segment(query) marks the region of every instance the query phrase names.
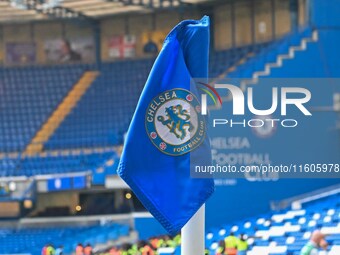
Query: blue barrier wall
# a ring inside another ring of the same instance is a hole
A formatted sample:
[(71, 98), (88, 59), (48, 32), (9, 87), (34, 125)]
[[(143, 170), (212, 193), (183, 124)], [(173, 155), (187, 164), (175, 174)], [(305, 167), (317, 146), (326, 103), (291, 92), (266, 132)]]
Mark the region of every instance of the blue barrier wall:
[(311, 20), (310, 21), (312, 25), (313, 26), (318, 28), (323, 27), (340, 27), (340, 15), (339, 17), (340, 9), (340, 5), (338, 0), (310, 0), (311, 16)]
[(167, 232), (156, 219), (150, 216), (146, 216), (142, 217), (136, 217), (134, 218), (135, 230), (138, 231), (139, 237), (141, 240), (145, 240), (149, 238), (149, 237), (167, 234)]

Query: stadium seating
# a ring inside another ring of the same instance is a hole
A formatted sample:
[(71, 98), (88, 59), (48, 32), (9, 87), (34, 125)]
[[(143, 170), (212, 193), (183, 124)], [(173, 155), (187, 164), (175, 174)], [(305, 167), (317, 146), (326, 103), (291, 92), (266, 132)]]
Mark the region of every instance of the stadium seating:
[[(105, 162), (110, 153), (103, 154), (95, 153), (85, 155), (59, 152), (60, 155), (50, 155), (49, 151), (70, 149), (106, 147), (121, 144), (141, 92), (153, 63), (153, 57), (148, 59), (120, 61), (103, 64), (99, 75), (77, 104), (43, 146), (44, 156), (38, 155), (24, 155), (23, 153), (34, 137), (86, 70), (93, 69), (95, 66), (79, 64), (49, 67), (5, 68), (0, 69), (0, 73), (3, 78), (0, 84), (0, 124), (2, 132), (0, 139), (0, 176), (12, 176), (45, 174), (93, 170)], [(246, 59), (250, 56), (258, 53), (271, 43), (261, 43), (263, 44), (250, 45), (211, 53), (210, 64), (210, 76), (215, 77), (228, 71), (229, 68), (237, 65), (241, 59)]]
[[(153, 58), (135, 60), (126, 60), (103, 64), (99, 75), (90, 87), (44, 145), (43, 148), (48, 156), (21, 156), (28, 144), (85, 71), (95, 67), (88, 65), (75, 65), (48, 67), (10, 68), (0, 69), (3, 78), (1, 86), (0, 124), (4, 134), (0, 136), (0, 176), (14, 176), (86, 171), (95, 169), (105, 162), (107, 155), (100, 156), (96, 153), (84, 155), (74, 155), (60, 152), (60, 162), (55, 156), (49, 156), (49, 151), (54, 150), (106, 147), (121, 144), (141, 92), (153, 63)], [(274, 59), (279, 53), (287, 50), (290, 45), (298, 44), (302, 37), (308, 36), (311, 30), (288, 36), (278, 41), (245, 46), (226, 50), (211, 52), (210, 63), (210, 77), (216, 77), (222, 74), (232, 77), (244, 77), (263, 67), (266, 61)], [(18, 153), (15, 157), (8, 157), (7, 153)], [(95, 163), (87, 164), (93, 159), (99, 160)], [(275, 48), (279, 49), (273, 53)]]
[(17, 158), (4, 157), (0, 161), (0, 177), (11, 176), (29, 176), (49, 174), (58, 174), (68, 172), (78, 172), (95, 171), (99, 167), (105, 167), (105, 170), (115, 173), (116, 172), (107, 165), (107, 162), (117, 159), (117, 154), (112, 150), (104, 151), (103, 149), (96, 152), (87, 153), (83, 151), (79, 151), (76, 153), (54, 153), (46, 154), (43, 156), (40, 155), (21, 158), (19, 154)]
[(269, 47), (274, 42), (270, 42), (260, 43), (258, 44), (248, 45), (241, 47), (234, 48), (226, 50), (211, 52), (210, 56), (209, 71), (209, 78), (215, 78), (225, 73), (227, 73), (230, 68), (235, 67), (241, 62), (241, 60), (245, 61), (251, 58), (251, 56), (255, 56), (261, 52)]
[(226, 225), (218, 229), (214, 229), (207, 233), (206, 238), (206, 244), (214, 255), (219, 241), (223, 239), (232, 231), (236, 235), (244, 233), (249, 237), (248, 243), (250, 244), (250, 249), (247, 255), (266, 255), (270, 254), (285, 255), (299, 255), (300, 250), (307, 242), (313, 230), (318, 229), (329, 235), (325, 238), (330, 244), (328, 255), (335, 255), (339, 254), (340, 244), (340, 194), (334, 195), (305, 204), (301, 210), (287, 210), (280, 212), (267, 214), (243, 220), (230, 225)]
[[(296, 210), (286, 210), (278, 212), (273, 212), (239, 221), (232, 224), (228, 224), (218, 228), (209, 230), (206, 235), (206, 245), (213, 255), (218, 245), (218, 241), (223, 240), (231, 231), (238, 235), (242, 233), (246, 234), (248, 237), (249, 248), (248, 255), (299, 255), (300, 250), (307, 242), (313, 230), (318, 229), (327, 234), (326, 240), (329, 242), (328, 255), (338, 255), (340, 247), (340, 194), (333, 195), (304, 204), (302, 209)], [(0, 253), (23, 253), (28, 251), (33, 255), (40, 254), (41, 247), (47, 243), (52, 243), (56, 246), (63, 244), (65, 247), (65, 254), (71, 253), (78, 242), (85, 243), (89, 243), (93, 245), (105, 243), (109, 240), (116, 240), (121, 236), (127, 236), (129, 232), (129, 227), (113, 224), (102, 226), (97, 225), (82, 227), (59, 227), (19, 228), (15, 229), (11, 228), (0, 228)], [(179, 254), (177, 250), (175, 254)]]
[(83, 73), (85, 66), (79, 65), (71, 68), (68, 66), (44, 67), (14, 68), (6, 68), (0, 69), (0, 77), (2, 77), (0, 83), (0, 127), (1, 131), (0, 140), (0, 152), (15, 152), (22, 151), (42, 125), (46, 119), (53, 111), (70, 89)]
[(129, 234), (129, 227), (124, 225), (112, 224), (102, 226), (100, 225), (68, 227), (39, 227), (31, 228), (33, 227), (13, 228), (0, 228), (0, 254), (17, 254), (22, 253), (36, 255), (40, 255), (42, 247), (47, 244), (52, 244), (56, 247), (63, 245), (65, 254), (71, 254), (74, 250), (77, 243), (81, 243), (85, 244), (89, 243), (92, 245), (101, 243), (103, 244), (110, 240), (116, 240), (121, 236), (125, 236)]
[[(121, 144), (128, 125), (154, 59), (143, 59), (106, 63), (102, 65), (101, 73), (44, 146), (45, 153), (33, 156), (27, 156), (21, 154), (32, 138), (86, 69), (91, 69), (91, 66), (80, 65), (48, 67), (12, 68), (0, 69), (0, 75), (4, 77), (0, 84), (0, 124), (2, 133), (0, 137), (0, 176), (26, 176), (95, 170), (108, 167), (113, 172), (113, 165), (106, 163), (118, 158), (114, 150), (86, 152), (85, 148), (108, 147)], [(331, 243), (329, 255), (338, 255), (340, 247), (340, 195), (335, 195), (325, 199), (308, 204), (301, 210), (288, 210), (283, 212), (266, 214), (212, 230), (206, 236), (208, 247), (214, 254), (218, 241), (226, 237), (231, 230), (236, 234), (245, 233), (249, 236), (250, 246), (249, 255), (260, 254), (297, 255), (302, 246), (306, 243), (312, 231), (317, 228), (333, 234), (326, 239)], [(0, 229), (0, 253), (21, 253), (36, 247), (32, 254), (40, 254), (41, 247), (47, 242), (53, 242), (57, 245), (63, 243), (66, 251), (72, 251), (76, 242), (100, 243), (123, 234), (118, 226), (93, 227), (80, 227), (20, 229), (13, 230), (8, 228)], [(255, 72), (263, 71), (268, 63), (275, 62), (280, 54), (287, 54), (291, 47), (300, 45), (303, 38), (312, 38), (312, 29), (306, 29), (301, 32), (289, 35), (275, 42), (268, 43), (215, 52), (211, 53), (210, 73), (213, 78), (221, 74), (231, 78), (251, 78)], [(294, 60), (288, 58), (289, 64), (273, 70), (267, 77), (284, 77), (282, 76), (307, 77), (312, 73), (317, 77), (323, 77), (327, 74), (320, 68), (313, 67), (312, 62), (306, 63), (306, 57), (321, 60), (317, 52), (317, 44), (310, 44), (304, 52), (296, 52)], [(83, 148), (76, 153), (62, 151)], [(15, 152), (17, 156), (7, 156), (8, 152)], [(306, 64), (305, 68), (299, 68), (302, 63)], [(53, 150), (59, 150), (56, 154)]]
[(126, 131), (149, 71), (153, 62), (152, 58), (147, 60), (123, 61), (105, 64), (103, 65), (100, 76), (96, 80), (71, 113), (64, 121), (44, 147), (47, 149), (57, 149), (102, 146), (110, 146), (122, 143), (123, 135)]
[[(45, 146), (46, 149), (54, 149), (73, 148), (97, 146), (110, 146), (122, 143), (124, 134), (127, 130), (130, 121), (139, 97), (153, 63), (154, 59), (142, 59), (144, 60), (124, 61), (104, 64), (101, 70), (101, 74), (94, 83), (69, 116), (68, 116)], [(270, 43), (262, 43), (264, 44), (251, 45), (212, 53), (210, 63), (210, 76), (215, 77), (226, 71), (251, 53), (255, 54), (263, 48), (267, 47)]]
[[(287, 35), (274, 42), (267, 47), (262, 48), (258, 53), (247, 60), (244, 64), (240, 65), (232, 72), (227, 75), (228, 78), (252, 78), (253, 74), (258, 71), (263, 71), (266, 64), (276, 62), (278, 55), (283, 54), (288, 54), (291, 47), (296, 47), (300, 45), (303, 38), (308, 38), (312, 37), (312, 31), (310, 28), (306, 28), (301, 31)], [(280, 78), (284, 77), (284, 72), (279, 71), (281, 75)], [(301, 78), (301, 75), (296, 76)], [(306, 69), (305, 67), (301, 69)], [(300, 70), (301, 68), (297, 69)]]

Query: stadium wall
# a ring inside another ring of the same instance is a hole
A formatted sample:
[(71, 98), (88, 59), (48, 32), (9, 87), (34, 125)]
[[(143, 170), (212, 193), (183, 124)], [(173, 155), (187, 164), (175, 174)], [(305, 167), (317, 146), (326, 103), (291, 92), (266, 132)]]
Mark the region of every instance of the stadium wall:
[(321, 28), (325, 28), (340, 29), (340, 15), (339, 17), (340, 8), (339, 1), (335, 0), (326, 0), (328, 1), (320, 0), (309, 0), (311, 1), (310, 5), (311, 5), (310, 13), (311, 17), (310, 21), (313, 27)]
[(338, 58), (340, 51), (339, 47), (340, 43), (340, 8), (339, 1), (335, 0), (321, 1), (323, 0), (311, 0), (310, 17), (310, 25), (315, 28), (319, 31), (319, 39), (320, 37), (318, 48), (319, 56), (321, 65), (315, 65), (315, 67), (318, 67), (323, 70), (325, 76), (332, 77), (339, 77), (339, 73), (340, 65)]
[[(290, 31), (290, 17), (289, 0), (277, 0), (273, 1), (265, 0), (258, 0), (254, 5), (248, 0), (244, 0), (235, 2), (234, 22), (232, 18), (231, 7), (231, 3), (226, 2), (216, 4), (212, 7), (210, 15), (212, 19), (213, 35), (212, 41), (215, 49), (219, 50), (252, 43), (254, 37), (256, 42), (268, 41), (281, 36)], [(103, 19), (101, 21), (101, 54), (102, 60), (106, 61), (110, 60), (108, 52), (108, 40), (114, 35), (121, 35), (130, 34), (135, 35), (137, 39), (136, 52), (136, 57), (145, 57), (143, 50), (143, 38), (146, 32), (154, 31), (159, 32), (165, 35), (181, 20), (186, 19), (197, 19), (206, 13), (195, 7), (188, 7), (181, 11), (175, 10), (160, 11), (156, 13), (148, 14), (131, 14), (121, 15)], [(37, 63), (46, 63), (46, 58), (44, 50), (44, 44), (46, 40), (66, 38), (68, 39), (85, 37), (89, 38), (93, 38), (93, 32), (90, 26), (86, 23), (76, 22), (77, 23), (48, 21), (49, 22), (39, 22), (20, 24), (6, 24), (1, 27), (0, 36), (0, 47), (4, 49), (6, 44), (10, 42), (35, 42), (37, 46)], [(302, 23), (304, 19), (304, 12), (300, 12), (300, 19)], [(232, 31), (235, 30), (235, 38), (233, 43)], [(4, 60), (5, 56), (0, 54), (0, 61)], [(270, 11), (274, 5), (275, 10), (275, 14)], [(299, 1), (303, 7), (303, 1)], [(251, 33), (254, 28), (254, 35)]]
[(42, 193), (38, 194), (37, 198), (37, 202), (36, 204), (37, 206), (35, 210), (37, 212), (41, 212), (50, 207), (68, 207), (70, 210), (71, 215), (76, 213), (76, 206), (79, 205), (79, 197), (78, 193), (72, 192), (58, 192), (56, 193)]
[(154, 236), (164, 235), (168, 234), (167, 232), (162, 226), (151, 214), (147, 213), (136, 213), (134, 216), (134, 228), (138, 233), (138, 238), (142, 240), (146, 240), (151, 237)]
[(320, 41), (319, 49), (321, 62), (321, 66), (319, 67), (323, 68), (324, 72), (325, 72), (326, 76), (335, 77), (339, 77), (340, 63), (338, 59), (338, 57), (340, 53), (340, 47), (339, 49), (340, 41), (340, 29), (335, 28), (333, 29), (321, 29), (319, 33)]

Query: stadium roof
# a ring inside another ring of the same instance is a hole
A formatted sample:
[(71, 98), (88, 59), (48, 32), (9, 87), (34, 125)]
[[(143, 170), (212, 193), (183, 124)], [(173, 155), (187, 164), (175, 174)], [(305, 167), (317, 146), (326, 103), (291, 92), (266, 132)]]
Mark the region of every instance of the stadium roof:
[(154, 10), (179, 7), (182, 5), (195, 4), (208, 2), (213, 0), (0, 0), (0, 23), (18, 22), (22, 22), (60, 18), (61, 19), (68, 19), (81, 18), (90, 20), (113, 15), (134, 12), (144, 13), (153, 11)]

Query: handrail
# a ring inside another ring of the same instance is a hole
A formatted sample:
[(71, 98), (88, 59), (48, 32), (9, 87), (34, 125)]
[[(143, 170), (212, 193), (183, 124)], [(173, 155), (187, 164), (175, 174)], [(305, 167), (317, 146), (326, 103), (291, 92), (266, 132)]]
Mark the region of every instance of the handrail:
[(18, 222), (18, 226), (23, 227), (25, 226), (30, 227), (53, 226), (57, 225), (62, 226), (90, 225), (97, 224), (104, 225), (107, 223), (122, 223), (130, 226), (131, 229), (134, 229), (134, 221), (135, 217), (134, 213), (127, 213), (125, 214), (114, 214), (106, 215), (84, 216), (74, 216), (56, 217), (50, 218), (52, 217), (25, 218), (20, 219)]
[(340, 193), (340, 184), (336, 184), (328, 187), (319, 189), (314, 191), (305, 193), (301, 195), (296, 196), (279, 201), (272, 201), (270, 204), (272, 210), (282, 210), (286, 209), (290, 206), (294, 209), (301, 209), (302, 204), (320, 199), (329, 196), (334, 195)]

